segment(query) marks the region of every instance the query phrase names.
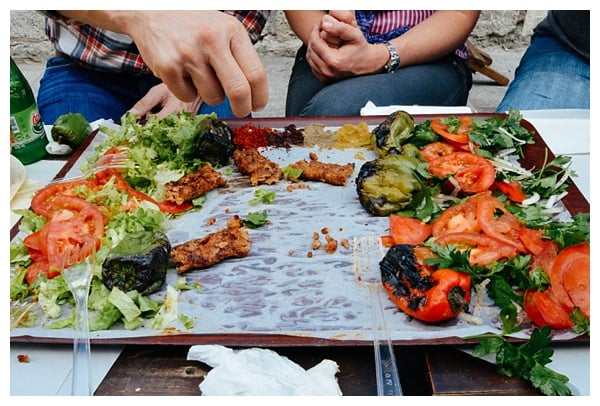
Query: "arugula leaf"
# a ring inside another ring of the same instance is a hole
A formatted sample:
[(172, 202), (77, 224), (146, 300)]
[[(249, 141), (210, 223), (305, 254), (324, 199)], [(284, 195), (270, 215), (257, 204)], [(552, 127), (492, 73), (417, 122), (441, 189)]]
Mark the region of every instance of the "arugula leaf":
[(557, 243), (560, 249), (586, 241), (590, 241), (590, 213), (580, 213), (572, 216), (572, 221), (564, 222), (551, 222), (541, 227), (546, 237), (550, 238)]
[(541, 199), (547, 199), (554, 195), (560, 194), (564, 192), (568, 185), (567, 181), (570, 176), (577, 176), (570, 168), (571, 162), (571, 157), (567, 156), (558, 156), (549, 162), (547, 162), (547, 155), (548, 151), (546, 151), (546, 157), (542, 167), (532, 171), (532, 175), (521, 180), (521, 186), (523, 190), (528, 196), (537, 193)]
[(494, 116), (484, 120), (472, 118), (472, 130), (469, 131), (469, 139), (481, 147), (477, 153), (483, 156), (490, 158), (494, 156), (498, 151), (511, 148), (515, 148), (518, 155), (522, 155), (522, 150), (524, 145), (533, 143), (533, 132), (529, 131), (521, 125), (522, 115), (519, 110), (510, 109), (505, 117)]
[(439, 141), (441, 137), (431, 128), (431, 118), (419, 124), (415, 125), (412, 137), (408, 138), (406, 142), (409, 142), (417, 147), (421, 147), (433, 142)]
[(243, 223), (248, 227), (253, 228), (257, 228), (263, 226), (267, 221), (267, 211), (262, 211), (264, 212), (256, 213), (258, 212), (253, 212), (249, 213), (245, 219), (242, 219)]
[(510, 377), (518, 377), (528, 380), (545, 395), (571, 395), (571, 391), (567, 385), (569, 378), (545, 366), (550, 362), (554, 351), (547, 347), (551, 341), (551, 328), (547, 326), (540, 329), (534, 329), (529, 340), (520, 344), (512, 344), (500, 335), (485, 336), (481, 337), (473, 352), (475, 356), (484, 357), (489, 354), (495, 354), (497, 369), (499, 374)]
[(276, 193), (274, 191), (270, 191), (262, 189), (258, 189), (254, 191), (254, 195), (255, 197), (249, 201), (249, 204), (253, 205), (254, 204), (262, 203), (271, 204), (275, 201), (276, 197)]

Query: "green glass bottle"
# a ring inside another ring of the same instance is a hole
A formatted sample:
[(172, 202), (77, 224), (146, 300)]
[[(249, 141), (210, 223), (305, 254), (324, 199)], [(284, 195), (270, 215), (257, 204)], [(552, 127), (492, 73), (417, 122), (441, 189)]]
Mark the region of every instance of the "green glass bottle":
[(10, 116), (11, 138), (11, 153), (24, 164), (29, 164), (38, 161), (47, 155), (46, 146), (48, 142), (43, 122), (39, 113), (36, 101), (35, 96), (28, 82), (11, 57), (10, 60)]

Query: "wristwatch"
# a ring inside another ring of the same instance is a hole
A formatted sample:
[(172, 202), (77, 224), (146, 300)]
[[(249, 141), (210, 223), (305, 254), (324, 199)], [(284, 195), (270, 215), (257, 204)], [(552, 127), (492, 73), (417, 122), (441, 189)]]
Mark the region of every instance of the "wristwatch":
[(384, 44), (387, 48), (390, 54), (390, 58), (388, 63), (384, 66), (384, 71), (385, 69), (388, 73), (392, 73), (396, 71), (400, 68), (400, 59), (398, 53), (396, 49), (391, 43), (386, 41)]

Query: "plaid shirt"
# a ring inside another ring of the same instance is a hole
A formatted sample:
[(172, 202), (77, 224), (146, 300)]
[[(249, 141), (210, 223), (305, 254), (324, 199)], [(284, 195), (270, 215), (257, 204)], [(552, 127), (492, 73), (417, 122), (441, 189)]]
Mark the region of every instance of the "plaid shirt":
[[(77, 61), (84, 66), (95, 69), (134, 74), (146, 74), (151, 72), (144, 62), (136, 46), (128, 36), (78, 22), (59, 15), (53, 12), (43, 12), (46, 16), (46, 33), (56, 51), (61, 53)], [(270, 12), (265, 10), (223, 11), (238, 18), (245, 26), (252, 43), (256, 43), (259, 39)]]
[[(358, 24), (369, 43), (374, 43), (383, 42), (398, 37), (408, 30), (431, 16), (435, 10), (400, 10), (366, 11), (358, 10), (355, 12)], [(464, 59), (469, 55), (465, 44), (455, 51), (456, 55)]]

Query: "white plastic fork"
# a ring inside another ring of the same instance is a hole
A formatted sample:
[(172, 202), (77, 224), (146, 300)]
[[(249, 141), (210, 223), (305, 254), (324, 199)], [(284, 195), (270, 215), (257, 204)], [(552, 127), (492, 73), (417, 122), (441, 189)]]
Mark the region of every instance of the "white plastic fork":
[(95, 165), (80, 175), (69, 177), (58, 178), (54, 179), (47, 184), (50, 185), (76, 181), (88, 179), (92, 175), (108, 169), (122, 169), (126, 167), (125, 162), (127, 158), (125, 154), (117, 153), (119, 154), (109, 154), (102, 157), (97, 161)]
[(96, 240), (88, 235), (85, 246), (89, 247), (90, 252), (86, 253), (82, 248), (78, 246), (67, 248), (63, 254), (63, 266), (62, 275), (70, 290), (75, 301), (75, 310), (73, 348), (72, 387), (71, 394), (75, 396), (92, 396), (91, 356), (88, 311), (88, 297), (90, 285), (96, 263)]
[[(372, 313), (372, 333), (375, 357), (376, 376), (378, 396), (399, 396), (403, 395), (392, 343), (385, 319), (385, 315), (382, 300), (382, 284), (379, 263), (383, 256), (383, 246), (379, 237), (371, 236), (355, 237), (353, 242), (355, 271), (355, 276), (358, 284), (368, 289), (370, 296), (370, 305)], [(380, 333), (384, 332), (384, 337), (380, 340)]]

